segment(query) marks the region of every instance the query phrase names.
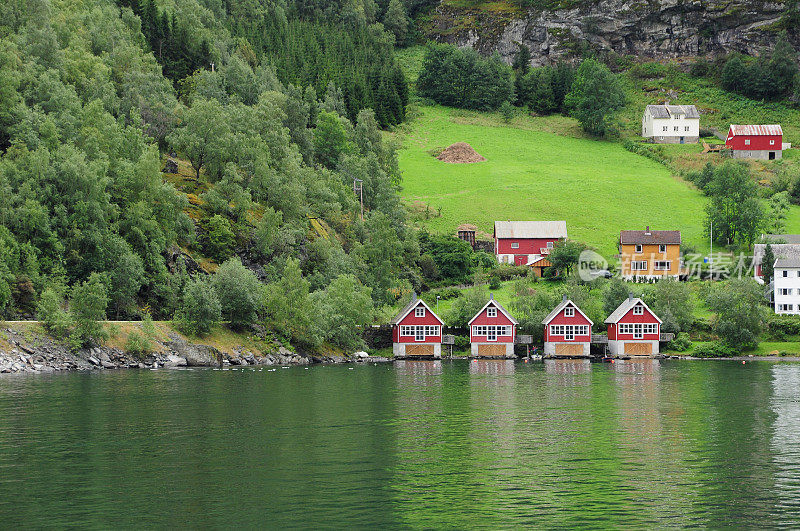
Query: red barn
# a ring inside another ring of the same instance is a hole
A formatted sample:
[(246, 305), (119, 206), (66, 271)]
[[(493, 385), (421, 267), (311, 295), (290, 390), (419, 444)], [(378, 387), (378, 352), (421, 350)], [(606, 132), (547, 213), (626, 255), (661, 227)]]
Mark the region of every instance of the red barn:
[(396, 358), (413, 357), (420, 357), (441, 358), (442, 328), (444, 323), (426, 304), (414, 294), (411, 301), (391, 320), (393, 339), (393, 353)]
[(517, 321), (509, 314), (507, 310), (490, 296), (490, 301), (469, 321), (471, 348), (471, 356), (476, 357), (497, 357), (514, 358), (514, 344)]
[(749, 158), (767, 160), (782, 159), (783, 141), (783, 133), (780, 125), (731, 125), (726, 141), (726, 147), (731, 149), (734, 158)]
[(512, 263), (518, 265), (528, 265), (539, 260), (550, 252), (557, 241), (567, 239), (566, 221), (496, 221), (494, 228), (495, 254), (500, 263)]
[(544, 328), (544, 356), (561, 356), (568, 357), (589, 356), (589, 349), (591, 341), (591, 329), (593, 322), (570, 300), (565, 296), (561, 303), (542, 321)]
[(632, 356), (652, 356), (659, 353), (659, 345), (661, 320), (642, 300), (631, 295), (624, 301), (618, 307), (605, 321), (608, 326), (608, 346), (610, 354), (617, 356), (621, 355)]

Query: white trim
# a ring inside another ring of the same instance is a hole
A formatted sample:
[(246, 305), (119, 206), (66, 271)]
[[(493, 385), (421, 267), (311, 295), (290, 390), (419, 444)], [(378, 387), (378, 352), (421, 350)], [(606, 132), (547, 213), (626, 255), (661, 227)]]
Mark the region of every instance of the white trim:
[(564, 309), (564, 317), (574, 317), (574, 313), (575, 308), (570, 306), (566, 306)]
[(542, 322), (543, 325), (549, 325), (552, 320), (562, 312), (560, 311), (568, 305), (572, 305), (589, 323), (591, 327), (594, 323), (575, 303), (568, 299), (567, 301), (562, 301)]
[(492, 298), (484, 306), (481, 310), (477, 312), (475, 316), (468, 322), (468, 326), (471, 326), (473, 321), (479, 317), (482, 313), (490, 304), (494, 304), (495, 308), (496, 308), (501, 312), (511, 321), (513, 325), (517, 325), (518, 323), (503, 307)]
[(631, 263), (631, 271), (647, 271), (647, 261), (645, 260), (632, 260)]
[(414, 309), (415, 315), (415, 317), (420, 318), (424, 318), (425, 316), (425, 308), (417, 307)]
[(411, 311), (415, 309), (420, 304), (424, 305), (428, 312), (438, 321), (440, 325), (444, 325), (444, 321), (438, 317), (422, 299), (417, 299), (417, 305), (412, 306), (401, 316), (396, 320), (395, 326), (400, 325), (402, 322), (408, 315)]

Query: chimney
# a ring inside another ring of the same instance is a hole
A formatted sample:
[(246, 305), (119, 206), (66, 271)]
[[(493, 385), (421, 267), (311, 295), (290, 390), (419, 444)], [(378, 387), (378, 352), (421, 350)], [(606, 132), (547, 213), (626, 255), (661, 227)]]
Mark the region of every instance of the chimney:
[(634, 294), (631, 292), (629, 292), (629, 296), (628, 297), (630, 301), (633, 301), (634, 297)]
[(490, 301), (493, 300), (493, 293), (490, 293)]
[(647, 235), (651, 235), (650, 226), (646, 226), (645, 234)]
[(416, 292), (414, 292), (416, 291), (412, 292), (412, 301), (416, 301), (418, 298)]
[(566, 302), (567, 300), (567, 295), (565, 294), (563, 295), (562, 296), (562, 302)]

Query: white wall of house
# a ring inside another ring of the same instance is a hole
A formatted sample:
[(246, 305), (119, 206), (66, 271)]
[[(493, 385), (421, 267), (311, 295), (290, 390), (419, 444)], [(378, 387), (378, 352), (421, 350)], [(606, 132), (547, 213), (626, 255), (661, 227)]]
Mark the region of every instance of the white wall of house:
[(674, 138), (685, 137), (699, 137), (699, 118), (685, 118), (684, 115), (677, 115), (670, 118), (653, 118), (651, 114), (646, 111), (643, 116), (642, 125), (642, 136), (646, 138), (661, 137), (670, 137)]
[(800, 267), (788, 267), (782, 268), (776, 267), (774, 270), (774, 306), (776, 314), (800, 314)]

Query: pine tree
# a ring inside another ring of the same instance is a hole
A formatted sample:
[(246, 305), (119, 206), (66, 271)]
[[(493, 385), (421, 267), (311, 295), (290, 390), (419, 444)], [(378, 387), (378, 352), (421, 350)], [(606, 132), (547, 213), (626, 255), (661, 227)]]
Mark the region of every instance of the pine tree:
[(390, 1), (383, 19), (383, 23), (386, 28), (395, 35), (398, 45), (404, 44), (408, 33), (408, 18), (405, 9), (401, 0), (390, 0)]
[(774, 270), (775, 256), (771, 245), (767, 244), (762, 258), (761, 269), (765, 285), (769, 285), (772, 281), (774, 276)]
[(793, 87), (794, 79), (798, 72), (797, 61), (797, 53), (789, 42), (786, 30), (784, 30), (780, 33), (768, 65), (774, 84), (777, 95), (786, 95)]

